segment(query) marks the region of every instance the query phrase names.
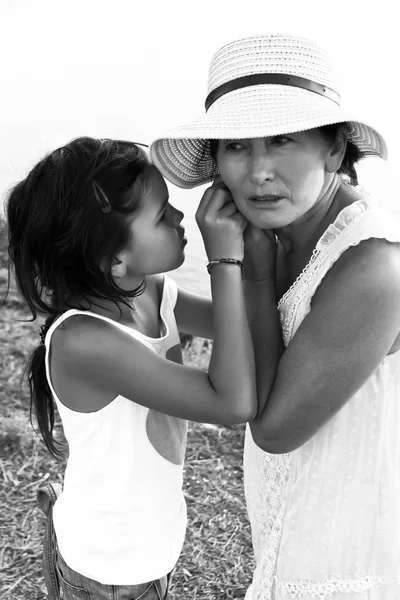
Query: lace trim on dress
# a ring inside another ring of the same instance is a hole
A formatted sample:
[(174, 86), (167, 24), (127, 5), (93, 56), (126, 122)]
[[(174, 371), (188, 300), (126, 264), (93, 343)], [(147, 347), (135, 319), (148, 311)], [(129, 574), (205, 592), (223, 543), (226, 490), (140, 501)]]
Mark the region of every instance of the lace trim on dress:
[(285, 303), (286, 299), (290, 296), (292, 292), (297, 286), (300, 280), (306, 277), (307, 273), (311, 270), (314, 264), (321, 253), (321, 251), (317, 246), (313, 251), (310, 260), (292, 284), (281, 298), (278, 303), (278, 309)]
[(310, 596), (320, 600), (324, 600), (337, 593), (352, 593), (365, 592), (384, 584), (400, 584), (400, 576), (393, 579), (386, 579), (374, 576), (367, 576), (354, 579), (345, 579), (337, 577), (324, 581), (311, 581), (307, 580), (287, 581), (284, 582), (277, 580), (277, 590), (286, 592), (294, 597)]
[[(278, 310), (280, 318), (283, 341), (286, 348), (290, 341), (294, 322), (298, 307), (309, 292), (309, 287), (316, 279), (323, 263), (328, 260), (332, 263), (332, 258), (327, 255), (327, 247), (335, 241), (346, 227), (356, 218), (366, 212), (369, 207), (369, 203), (368, 198), (363, 198), (344, 208), (339, 214), (333, 224), (329, 225), (324, 233), (319, 240), (311, 256), (310, 260), (291, 286), (282, 297), (278, 304)], [(354, 245), (359, 243), (355, 240)], [(339, 250), (339, 254), (343, 251), (344, 250)]]
[(254, 571), (252, 589), (262, 590), (260, 597), (251, 595), (252, 600), (272, 597), (275, 578), (276, 564), (280, 546), (287, 499), (288, 483), (291, 470), (292, 460), (291, 454), (272, 454), (266, 453), (256, 446), (250, 430), (247, 425), (244, 453), (244, 465), (245, 469), (244, 486), (247, 504), (253, 535), (253, 545), (257, 567)]
[(276, 484), (272, 489), (272, 493), (269, 502), (273, 519), (271, 528), (269, 534), (269, 538), (266, 555), (264, 560), (265, 568), (263, 572), (263, 576), (268, 585), (264, 592), (271, 593), (273, 589), (274, 577), (273, 575), (276, 569), (276, 563), (281, 542), (284, 515), (286, 510), (287, 494), (287, 485), (292, 459), (290, 454), (280, 455), (280, 460), (278, 465), (279, 469), (276, 473)]
[[(282, 298), (278, 305), (278, 310), (280, 319), (283, 341), (286, 348), (291, 338), (292, 327), (298, 307), (303, 300), (308, 291), (308, 284), (312, 282), (320, 269), (322, 262), (326, 259), (326, 255), (319, 249), (315, 248), (309, 262), (291, 287)], [(293, 295), (293, 300), (287, 302), (289, 296)], [(293, 294), (294, 290), (296, 290), (296, 294)]]

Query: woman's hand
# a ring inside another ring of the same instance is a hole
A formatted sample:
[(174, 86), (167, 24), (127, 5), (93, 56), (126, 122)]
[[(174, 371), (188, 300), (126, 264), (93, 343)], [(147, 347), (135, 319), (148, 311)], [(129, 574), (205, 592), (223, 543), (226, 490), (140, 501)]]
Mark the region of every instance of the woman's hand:
[(232, 258), (243, 261), (244, 249), (243, 232), (247, 223), (246, 219), (238, 211), (230, 193), (219, 175), (215, 180), (211, 187), (207, 189), (203, 196), (196, 213), (196, 220), (202, 235), (207, 255), (209, 260), (213, 260), (221, 258)]
[(275, 235), (273, 230), (264, 230), (248, 223), (244, 232), (244, 265), (243, 278), (247, 280), (260, 280), (276, 277), (276, 263), (277, 245)]

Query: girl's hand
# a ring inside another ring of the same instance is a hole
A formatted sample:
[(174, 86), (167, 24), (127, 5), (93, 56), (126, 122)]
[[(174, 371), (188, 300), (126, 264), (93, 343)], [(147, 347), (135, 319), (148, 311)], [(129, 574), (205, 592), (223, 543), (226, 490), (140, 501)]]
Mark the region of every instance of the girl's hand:
[(230, 193), (219, 175), (215, 180), (212, 186), (207, 189), (203, 196), (196, 213), (196, 220), (202, 235), (207, 255), (209, 260), (213, 260), (221, 258), (232, 258), (243, 261), (244, 249), (243, 232), (245, 228), (247, 221), (238, 211)]
[(247, 280), (260, 280), (276, 277), (276, 265), (277, 245), (275, 235), (273, 230), (264, 230), (248, 223), (244, 232), (244, 263), (243, 278)]

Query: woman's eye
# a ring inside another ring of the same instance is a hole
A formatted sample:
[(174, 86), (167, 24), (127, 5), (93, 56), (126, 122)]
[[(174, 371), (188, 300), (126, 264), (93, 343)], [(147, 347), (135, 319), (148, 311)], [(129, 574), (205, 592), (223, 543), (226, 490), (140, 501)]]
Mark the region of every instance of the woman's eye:
[(277, 146), (283, 146), (290, 142), (291, 140), (289, 137), (285, 136), (273, 136), (271, 140), (272, 144), (276, 145)]
[(236, 142), (230, 142), (225, 145), (225, 150), (229, 152), (236, 152), (243, 149), (244, 147), (242, 143)]

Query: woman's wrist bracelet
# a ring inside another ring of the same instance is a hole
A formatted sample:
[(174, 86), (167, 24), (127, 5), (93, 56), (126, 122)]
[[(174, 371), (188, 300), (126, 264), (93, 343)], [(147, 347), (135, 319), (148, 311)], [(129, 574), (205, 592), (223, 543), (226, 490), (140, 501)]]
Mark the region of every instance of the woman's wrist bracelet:
[(216, 265), (217, 264), (223, 263), (236, 265), (240, 267), (241, 271), (243, 271), (244, 265), (242, 261), (236, 259), (230, 258), (222, 258), (218, 259), (212, 260), (207, 264), (207, 270), (210, 275), (212, 267)]

